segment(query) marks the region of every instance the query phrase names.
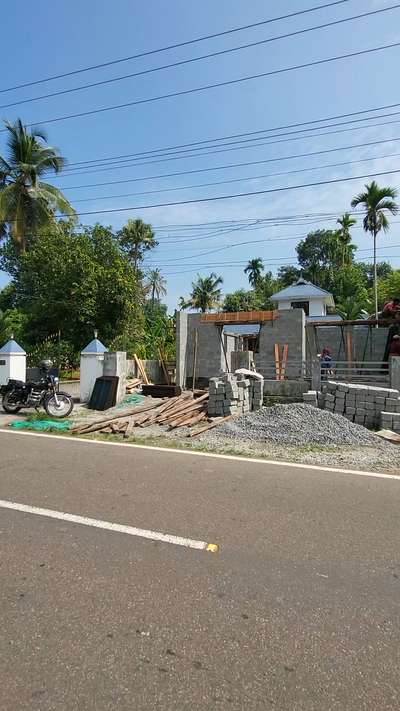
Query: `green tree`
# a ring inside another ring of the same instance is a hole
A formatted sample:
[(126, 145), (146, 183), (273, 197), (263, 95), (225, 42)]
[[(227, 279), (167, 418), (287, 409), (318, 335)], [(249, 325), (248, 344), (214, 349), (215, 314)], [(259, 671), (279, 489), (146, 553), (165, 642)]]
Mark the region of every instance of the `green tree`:
[[(372, 289), (374, 282), (374, 267), (373, 263), (363, 263), (359, 265), (363, 272), (365, 277), (366, 283), (367, 288)], [(389, 262), (378, 262), (376, 266), (377, 269), (378, 285), (380, 281), (385, 279), (392, 273), (393, 269)]]
[(209, 276), (205, 277), (197, 276), (197, 280), (192, 283), (192, 289), (189, 302), (191, 308), (198, 309), (203, 313), (210, 311), (218, 306), (221, 300), (221, 289), (219, 288), (223, 281), (222, 277), (218, 276), (213, 272)]
[(162, 275), (159, 268), (149, 270), (146, 280), (146, 289), (151, 295), (151, 301), (154, 305), (155, 299), (159, 300), (163, 296), (165, 296), (167, 292), (166, 287), (166, 280)]
[(278, 269), (277, 278), (280, 288), (284, 288), (291, 285), (297, 281), (301, 276), (302, 273), (300, 268), (293, 266), (290, 265), (286, 266), (282, 266)]
[(150, 224), (146, 224), (142, 219), (129, 219), (124, 227), (118, 233), (121, 247), (130, 260), (136, 273), (138, 273), (139, 265), (143, 260), (146, 253), (156, 247), (158, 243), (155, 239), (154, 233)]
[(226, 294), (224, 298), (222, 310), (226, 312), (231, 312), (250, 311), (258, 308), (258, 302), (254, 291), (246, 291), (245, 289), (241, 289), (229, 294)]
[(340, 227), (338, 231), (338, 238), (341, 246), (342, 254), (342, 267), (348, 264), (352, 261), (352, 257), (351, 253), (349, 249), (352, 240), (350, 232), (350, 228), (355, 224), (356, 224), (357, 220), (351, 216), (349, 212), (345, 212), (337, 221)]
[(190, 306), (190, 300), (189, 300), (184, 297), (180, 296), (178, 302), (178, 311), (182, 311), (188, 309)]
[(379, 187), (375, 180), (365, 186), (365, 191), (357, 195), (351, 202), (352, 209), (361, 206), (365, 213), (363, 221), (364, 230), (372, 235), (374, 255), (373, 259), (374, 269), (374, 294), (375, 318), (378, 318), (378, 286), (377, 263), (377, 235), (382, 229), (385, 233), (389, 228), (389, 221), (387, 215), (396, 215), (399, 210), (399, 206), (395, 200), (397, 196), (397, 190), (390, 187)]
[(37, 231), (46, 226), (55, 228), (55, 216), (57, 212), (74, 216), (75, 212), (68, 200), (58, 188), (41, 180), (49, 172), (59, 173), (65, 164), (57, 149), (47, 145), (47, 137), (45, 132), (38, 128), (27, 129), (19, 118), (15, 123), (5, 122), (7, 133), (7, 153), (5, 158), (0, 157), (0, 237), (4, 238), (9, 234), (18, 252), (23, 252), (30, 238), (34, 237)]
[(252, 258), (248, 263), (245, 269), (244, 268), (244, 273), (248, 275), (248, 279), (251, 286), (254, 288), (256, 287), (261, 278), (264, 267), (262, 258)]
[(400, 298), (400, 269), (394, 269), (385, 277), (381, 279), (378, 283), (378, 300), (381, 306), (387, 301), (395, 297)]
[(255, 289), (256, 303), (256, 309), (270, 310), (275, 308), (275, 305), (271, 302), (270, 298), (279, 288), (279, 284), (273, 275), (271, 271), (267, 271), (260, 279), (257, 284)]
[(26, 327), (27, 317), (23, 312), (15, 308), (11, 308), (4, 311), (0, 310), (0, 348), (14, 333), (14, 338), (19, 342), (21, 346), (25, 346), (24, 332)]
[(356, 298), (352, 296), (345, 296), (337, 303), (336, 308), (338, 314), (345, 320), (356, 320), (361, 318), (365, 315), (366, 311), (366, 306), (369, 306), (369, 302), (361, 301)]
[(78, 351), (93, 337), (93, 329), (98, 327), (101, 339), (109, 346), (121, 348), (123, 344), (131, 350), (141, 343), (143, 335), (142, 289), (129, 262), (120, 249), (118, 241), (110, 229), (99, 225), (84, 228), (82, 233), (74, 232), (68, 224), (61, 223), (59, 230), (52, 233), (46, 230), (34, 240), (27, 251), (19, 256), (12, 283), (15, 290), (15, 306), (26, 315), (25, 340), (32, 345), (39, 343), (60, 331), (62, 340), (68, 342)]
[(299, 263), (302, 269), (304, 277), (322, 288), (330, 289), (332, 280), (334, 273), (341, 265), (341, 251), (337, 231), (323, 229), (309, 233), (306, 238), (299, 243), (296, 248)]

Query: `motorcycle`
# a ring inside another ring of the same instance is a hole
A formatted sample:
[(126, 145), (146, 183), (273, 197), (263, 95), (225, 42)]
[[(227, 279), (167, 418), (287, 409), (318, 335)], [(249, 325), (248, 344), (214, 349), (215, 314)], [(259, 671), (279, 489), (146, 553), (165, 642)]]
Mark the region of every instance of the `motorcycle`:
[(2, 406), (4, 411), (9, 414), (17, 414), (22, 408), (33, 407), (37, 410), (41, 406), (43, 406), (47, 414), (52, 417), (63, 418), (70, 415), (74, 405), (72, 397), (67, 393), (59, 390), (59, 379), (49, 372), (53, 365), (52, 361), (47, 360), (40, 362), (40, 380), (25, 382), (19, 380), (9, 379), (7, 384), (0, 387), (0, 394), (2, 397)]

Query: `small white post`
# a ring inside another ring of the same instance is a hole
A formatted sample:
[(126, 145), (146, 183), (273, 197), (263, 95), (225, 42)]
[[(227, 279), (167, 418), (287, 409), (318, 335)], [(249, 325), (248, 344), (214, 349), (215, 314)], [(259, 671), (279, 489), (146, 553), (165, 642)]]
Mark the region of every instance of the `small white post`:
[(8, 380), (11, 379), (19, 380), (25, 382), (26, 378), (26, 353), (23, 349), (14, 339), (13, 334), (11, 334), (11, 338), (0, 350), (0, 385), (7, 384)]
[(95, 382), (97, 378), (103, 376), (104, 360), (104, 355), (108, 350), (97, 337), (97, 331), (95, 331), (93, 340), (85, 347), (81, 353), (80, 364), (80, 402), (89, 402)]

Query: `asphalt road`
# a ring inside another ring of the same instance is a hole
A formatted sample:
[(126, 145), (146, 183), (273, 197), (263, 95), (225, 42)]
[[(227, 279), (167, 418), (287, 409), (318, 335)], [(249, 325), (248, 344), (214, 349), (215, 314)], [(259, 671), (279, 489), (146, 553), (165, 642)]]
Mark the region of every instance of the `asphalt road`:
[(400, 579), (399, 542), (400, 480), (385, 479), (171, 453), (0, 433), (0, 499), (217, 543), (220, 552), (211, 553), (16, 511), (0, 508), (0, 709), (4, 711), (185, 711), (278, 709), (287, 711), (383, 710), (400, 708)]

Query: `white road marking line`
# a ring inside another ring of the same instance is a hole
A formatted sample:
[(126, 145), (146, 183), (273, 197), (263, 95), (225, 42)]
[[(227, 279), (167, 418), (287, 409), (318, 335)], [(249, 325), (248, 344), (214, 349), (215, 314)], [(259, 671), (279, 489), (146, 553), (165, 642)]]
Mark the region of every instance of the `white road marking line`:
[(216, 552), (217, 546), (206, 542), (134, 527), (105, 521), (87, 517), (18, 503), (5, 500), (0, 500), (0, 508), (10, 509), (16, 511), (45, 517), (110, 531), (120, 533), (152, 540), (200, 550)]
[(14, 436), (28, 436), (46, 438), (68, 442), (77, 442), (92, 445), (131, 448), (160, 452), (164, 454), (205, 457), (254, 464), (274, 465), (280, 467), (320, 471), (331, 473), (350, 474), (365, 477), (388, 479), (400, 481), (400, 474), (391, 474), (339, 468), (331, 467), (320, 465), (314, 465), (276, 460), (229, 455), (185, 449), (177, 449), (166, 447), (97, 440), (34, 432), (14, 432), (8, 429), (0, 428), (0, 433), (10, 434)]

